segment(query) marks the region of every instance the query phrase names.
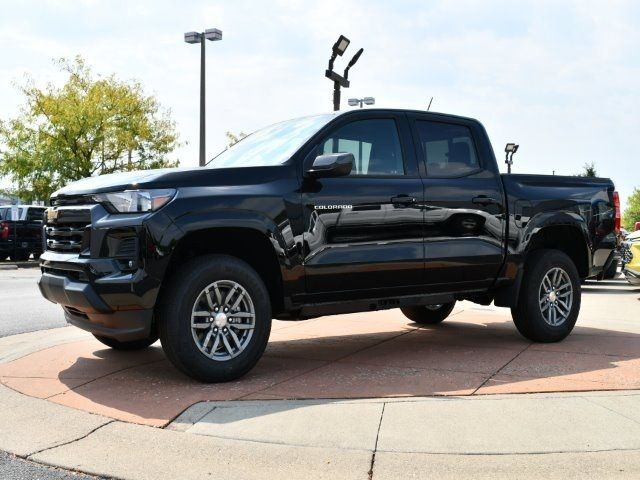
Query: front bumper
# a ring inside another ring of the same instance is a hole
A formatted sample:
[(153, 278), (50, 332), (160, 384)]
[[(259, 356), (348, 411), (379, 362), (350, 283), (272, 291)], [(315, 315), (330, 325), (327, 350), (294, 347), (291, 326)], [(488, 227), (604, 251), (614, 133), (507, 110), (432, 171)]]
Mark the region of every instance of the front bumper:
[(168, 218), (161, 214), (111, 215), (100, 205), (91, 205), (73, 205), (56, 207), (57, 213), (44, 225), (44, 238), (45, 252), (39, 257), (42, 274), (39, 285), (42, 295), (47, 299), (62, 306), (68, 322), (92, 333), (113, 338), (122, 342), (146, 338), (154, 331), (153, 311), (169, 256), (159, 245), (162, 238), (175, 229)]
[(153, 309), (116, 310), (104, 301), (94, 286), (88, 283), (75, 281), (63, 276), (54, 275), (49, 273), (44, 273), (37, 283), (42, 294), (46, 299), (63, 306), (65, 317), (68, 323), (95, 334), (113, 338), (120, 341), (128, 341), (147, 338), (151, 335), (153, 327)]

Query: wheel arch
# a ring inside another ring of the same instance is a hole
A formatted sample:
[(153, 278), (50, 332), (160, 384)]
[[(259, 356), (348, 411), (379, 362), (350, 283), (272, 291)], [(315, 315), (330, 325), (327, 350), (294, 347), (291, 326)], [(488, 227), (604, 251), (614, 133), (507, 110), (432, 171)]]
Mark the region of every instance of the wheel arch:
[(274, 236), (274, 232), (270, 232), (264, 225), (256, 221), (248, 224), (240, 222), (227, 222), (188, 231), (176, 242), (171, 251), (170, 258), (163, 279), (159, 295), (162, 295), (162, 290), (177, 270), (188, 261), (196, 257), (209, 254), (219, 254), (228, 255), (241, 259), (251, 266), (260, 276), (268, 290), (274, 316), (284, 309), (284, 294), (282, 270), (283, 266), (277, 254), (278, 242)]

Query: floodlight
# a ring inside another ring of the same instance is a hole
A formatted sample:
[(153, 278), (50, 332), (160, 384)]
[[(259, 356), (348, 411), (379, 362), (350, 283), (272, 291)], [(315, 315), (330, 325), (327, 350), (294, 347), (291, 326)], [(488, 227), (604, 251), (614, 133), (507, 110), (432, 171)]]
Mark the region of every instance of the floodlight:
[(204, 33), (204, 36), (207, 40), (214, 41), (222, 40), (222, 31), (218, 29), (214, 28), (210, 29), (206, 29)]
[(200, 43), (202, 35), (200, 33), (193, 31), (189, 32), (184, 33), (184, 41), (191, 44)]
[(343, 35), (340, 35), (339, 39), (336, 42), (333, 47), (333, 54), (342, 56), (348, 47), (350, 43), (350, 40)]
[(516, 153), (517, 149), (520, 146), (514, 143), (507, 143), (505, 147), (505, 152), (508, 153)]
[(357, 106), (359, 104), (360, 100), (356, 98), (352, 98), (348, 99), (348, 105), (351, 106)]
[(364, 97), (363, 102), (364, 100), (364, 104), (368, 105), (372, 105), (375, 104), (375, 98), (373, 97)]

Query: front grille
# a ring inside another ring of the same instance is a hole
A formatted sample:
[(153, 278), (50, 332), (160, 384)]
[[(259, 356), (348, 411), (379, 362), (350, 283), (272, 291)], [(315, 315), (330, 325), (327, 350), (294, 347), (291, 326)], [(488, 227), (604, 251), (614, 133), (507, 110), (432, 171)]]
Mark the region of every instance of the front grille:
[(46, 245), (48, 250), (63, 252), (80, 252), (82, 249), (82, 245), (85, 229), (83, 228), (68, 226), (61, 227), (53, 226), (48, 226), (45, 228), (46, 240)]
[(89, 209), (73, 209), (59, 208), (55, 217), (48, 221), (44, 229), (44, 237), (46, 250), (64, 253), (79, 253), (89, 247), (91, 213)]

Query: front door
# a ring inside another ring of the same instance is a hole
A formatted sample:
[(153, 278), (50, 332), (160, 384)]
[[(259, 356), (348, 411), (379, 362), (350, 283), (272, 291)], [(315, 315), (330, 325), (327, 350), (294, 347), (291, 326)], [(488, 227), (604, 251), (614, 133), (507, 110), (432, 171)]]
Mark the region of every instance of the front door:
[(430, 292), (483, 289), (489, 287), (496, 277), (504, 259), (505, 213), (502, 185), (489, 145), (482, 145), (477, 141), (482, 137), (479, 126), (475, 121), (435, 120), (430, 116), (416, 114), (410, 117), (425, 187), (424, 213), (425, 229), (425, 282)]
[(350, 176), (334, 178), (305, 179), (303, 183), (303, 205), (306, 229), (304, 236), (304, 259), (307, 293), (329, 298), (336, 293), (359, 293), (363, 296), (393, 294), (393, 288), (422, 284), (424, 263), (421, 203), (423, 199), (423, 185), (418, 173), (406, 117), (402, 115), (382, 115), (373, 117), (369, 115), (358, 119), (345, 119), (320, 141), (314, 154), (346, 152), (354, 154), (355, 162)]

